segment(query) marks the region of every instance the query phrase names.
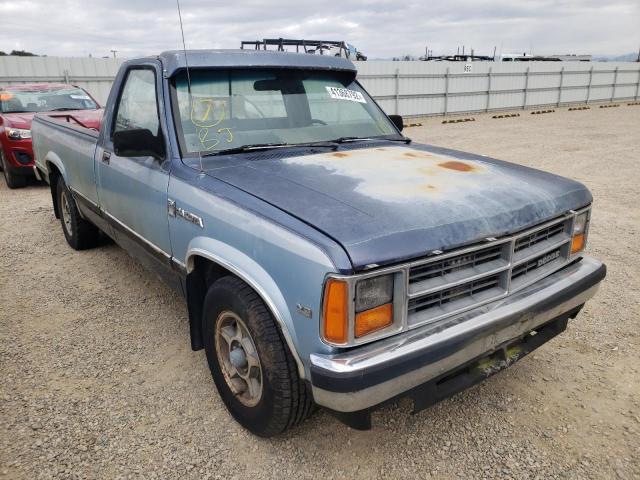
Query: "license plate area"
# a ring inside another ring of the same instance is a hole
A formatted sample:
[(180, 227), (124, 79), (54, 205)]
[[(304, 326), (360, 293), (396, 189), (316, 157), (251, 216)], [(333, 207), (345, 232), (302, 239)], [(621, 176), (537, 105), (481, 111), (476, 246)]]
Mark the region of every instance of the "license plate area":
[(565, 315), (559, 319), (553, 320), (520, 338), (503, 344), (492, 352), (475, 359), (456, 369), (413, 389), (410, 394), (414, 404), (413, 413), (416, 413), (433, 405), (440, 401), (476, 384), (508, 367), (565, 330), (570, 315)]

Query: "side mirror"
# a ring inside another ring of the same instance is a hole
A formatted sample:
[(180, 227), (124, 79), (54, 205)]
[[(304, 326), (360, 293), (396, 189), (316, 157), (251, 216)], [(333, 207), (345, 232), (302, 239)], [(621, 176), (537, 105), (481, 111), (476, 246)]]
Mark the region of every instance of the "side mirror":
[(165, 155), (165, 147), (161, 136), (157, 136), (147, 129), (132, 129), (114, 132), (113, 139), (114, 153), (120, 157), (139, 157), (150, 156), (158, 160), (164, 159)]
[(391, 120), (398, 130), (402, 132), (404, 125), (403, 117), (400, 115), (389, 115), (390, 120)]

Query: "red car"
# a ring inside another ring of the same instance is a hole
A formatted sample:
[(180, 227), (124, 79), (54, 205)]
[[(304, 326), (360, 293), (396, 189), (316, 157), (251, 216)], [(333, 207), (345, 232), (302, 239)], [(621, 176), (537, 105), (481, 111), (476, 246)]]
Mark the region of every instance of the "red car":
[(31, 137), (31, 123), (36, 112), (58, 112), (69, 121), (80, 124), (85, 127), (99, 129), (103, 111), (95, 100), (84, 89), (68, 84), (51, 84), (26, 84), (6, 86), (0, 86), (0, 165), (9, 188), (17, 188), (25, 185), (28, 177), (36, 175)]

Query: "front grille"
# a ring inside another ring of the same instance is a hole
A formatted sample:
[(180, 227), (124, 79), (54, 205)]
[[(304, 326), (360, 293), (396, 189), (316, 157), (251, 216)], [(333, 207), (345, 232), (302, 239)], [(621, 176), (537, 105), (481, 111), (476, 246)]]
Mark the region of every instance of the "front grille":
[(564, 223), (561, 222), (547, 227), (533, 233), (517, 239), (515, 245), (514, 251), (518, 252), (524, 249), (529, 248), (537, 244), (556, 237), (564, 232)]
[(410, 269), (409, 280), (410, 291), (424, 291), (476, 275), (487, 273), (507, 264), (505, 246), (501, 244), (477, 250), (461, 255), (454, 256), (420, 266)]
[(412, 263), (409, 269), (407, 313), (407, 324), (411, 326), (434, 322), (446, 316), (473, 308), (490, 301), (498, 299), (526, 286), (551, 273), (567, 263), (570, 255), (570, 233), (574, 216), (568, 215), (509, 237), (448, 254), (441, 255), (436, 259)]
[(449, 288), (437, 291), (433, 293), (410, 300), (408, 309), (410, 314), (413, 314), (428, 310), (437, 309), (439, 313), (444, 314), (457, 309), (462, 306), (489, 298), (505, 291), (499, 286), (501, 285), (500, 274), (486, 277)]

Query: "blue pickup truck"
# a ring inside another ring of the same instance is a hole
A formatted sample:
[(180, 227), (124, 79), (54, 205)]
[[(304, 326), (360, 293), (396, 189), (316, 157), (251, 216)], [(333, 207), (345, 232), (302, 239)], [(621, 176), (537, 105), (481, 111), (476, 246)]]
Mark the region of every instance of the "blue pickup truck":
[(37, 169), (50, 185), (54, 208), (69, 246), (78, 250), (93, 247), (102, 231), (184, 296), (187, 305), (192, 349), (205, 349), (212, 377), (227, 408), (240, 424), (259, 436), (273, 436), (302, 421), (320, 404), (353, 428), (370, 429), (372, 409), (401, 396), (410, 396), (417, 412), (501, 370), (563, 331), (605, 278), (605, 265), (583, 254), (589, 229), (592, 196), (582, 183), (487, 157), (412, 142), (402, 134), (402, 118), (386, 115), (356, 80), (356, 67), (347, 59), (277, 52), (223, 50), (172, 52), (125, 62), (116, 77), (99, 131), (43, 114), (36, 116), (32, 129)]

